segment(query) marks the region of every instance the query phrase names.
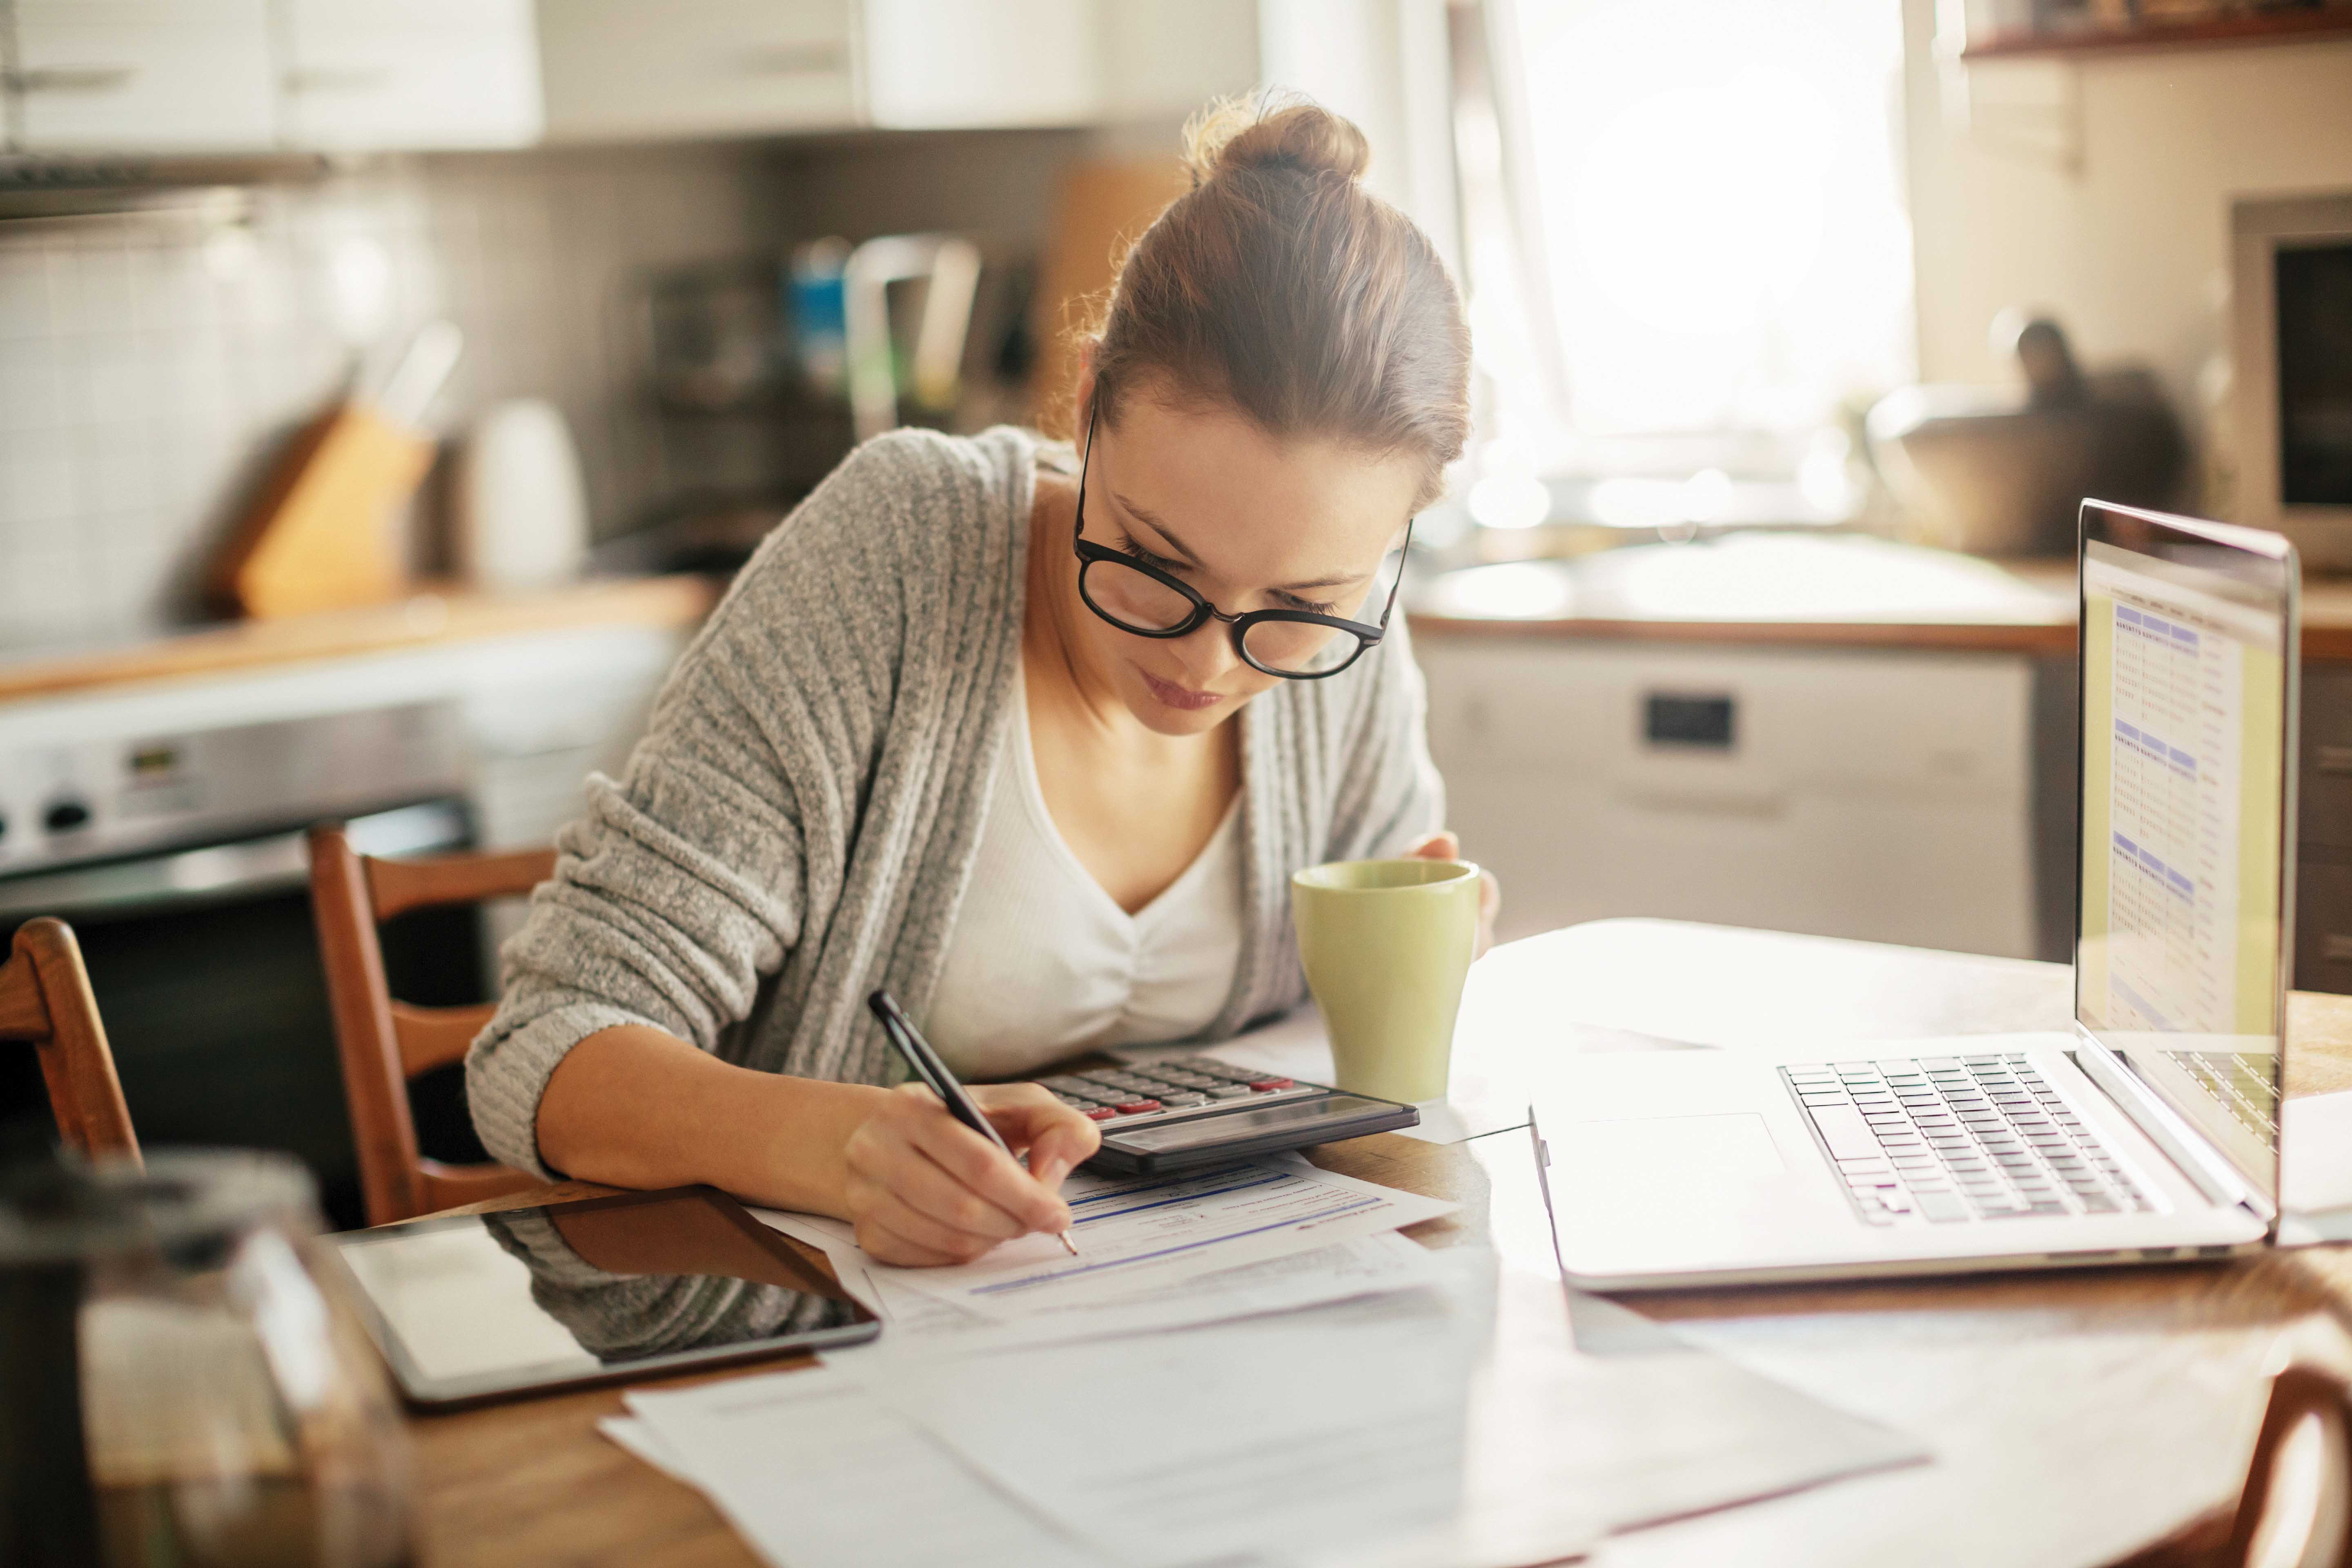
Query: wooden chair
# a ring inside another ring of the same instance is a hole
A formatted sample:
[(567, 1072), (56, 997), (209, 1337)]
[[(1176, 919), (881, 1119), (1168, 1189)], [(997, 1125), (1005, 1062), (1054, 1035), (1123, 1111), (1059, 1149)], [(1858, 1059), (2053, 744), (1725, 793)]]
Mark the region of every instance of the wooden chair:
[(8, 960), (0, 965), (0, 1042), (29, 1042), (36, 1047), (54, 1116), (64, 1143), (92, 1160), (142, 1161), (139, 1146), (73, 930), (59, 920), (43, 917), (27, 921), (16, 931)]
[(2345, 1383), (2332, 1372), (2292, 1365), (2275, 1377), (2245, 1482), (2236, 1502), (2200, 1516), (2160, 1541), (2111, 1564), (2108, 1568), (2342, 1568), (2352, 1560), (2352, 1407)]
[(516, 1191), (534, 1184), (537, 1178), (495, 1163), (452, 1165), (420, 1155), (407, 1084), (420, 1075), (460, 1060), (494, 1010), (490, 1005), (430, 1008), (398, 1002), (390, 995), (378, 925), (410, 910), (523, 895), (553, 874), (553, 850), (451, 855), (398, 860), (360, 856), (341, 824), (314, 826), (309, 837), (313, 904), (370, 1224), (382, 1225)]

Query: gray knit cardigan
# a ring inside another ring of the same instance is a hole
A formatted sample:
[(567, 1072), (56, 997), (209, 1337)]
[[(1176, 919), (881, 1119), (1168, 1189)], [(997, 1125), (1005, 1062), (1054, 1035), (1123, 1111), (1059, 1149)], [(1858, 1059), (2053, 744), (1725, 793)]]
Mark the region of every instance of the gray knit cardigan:
[[(885, 984), (920, 1019), (927, 1011), (976, 851), (1018, 664), (1031, 510), (1042, 445), (1034, 435), (1003, 426), (971, 438), (899, 432), (861, 447), (766, 540), (673, 671), (621, 778), (590, 777), (583, 816), (557, 835), (558, 867), (502, 954), (503, 1004), (467, 1057), (467, 1085), (477, 1131), (497, 1159), (547, 1176), (535, 1132), (538, 1105), (553, 1068), (581, 1038), (615, 1025), (648, 1024), (750, 1068), (841, 1081), (893, 1082), (898, 1076), (863, 998)], [(1288, 909), (1289, 873), (1323, 860), (1391, 855), (1443, 821), (1442, 787), (1425, 750), (1423, 690), (1399, 616), (1383, 644), (1337, 678), (1280, 683), (1242, 710), (1245, 939), (1228, 1000), (1202, 1039), (1223, 1038), (1304, 997)]]

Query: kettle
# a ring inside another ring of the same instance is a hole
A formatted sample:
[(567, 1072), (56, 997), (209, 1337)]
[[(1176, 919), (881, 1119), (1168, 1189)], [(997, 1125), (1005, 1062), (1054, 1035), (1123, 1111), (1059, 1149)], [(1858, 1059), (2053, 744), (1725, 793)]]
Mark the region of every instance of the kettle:
[(283, 1156), (229, 1151), (165, 1151), (139, 1164), (85, 1165), (69, 1158), (17, 1162), (0, 1173), (0, 1562), (39, 1568), (392, 1568), (411, 1560), (404, 1436), (367, 1342), (307, 1258), (318, 1232), (312, 1183), (299, 1165)]

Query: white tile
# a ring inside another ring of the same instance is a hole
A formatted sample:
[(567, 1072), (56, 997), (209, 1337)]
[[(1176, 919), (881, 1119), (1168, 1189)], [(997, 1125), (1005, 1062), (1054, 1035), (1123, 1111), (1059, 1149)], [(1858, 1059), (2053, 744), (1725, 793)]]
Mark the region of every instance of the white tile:
[(137, 333), (88, 334), (68, 343), (68, 362), (79, 374), (61, 374), (61, 381), (79, 380), (78, 395), (73, 399), (78, 423), (106, 424), (142, 420), (157, 404), (157, 383), (164, 369), (146, 354)]
[(78, 330), (81, 322), (79, 281), (72, 249), (62, 246), (48, 246), (43, 251), (54, 331), (69, 331)]
[(81, 504), (100, 513), (147, 516), (156, 501), (150, 426), (142, 422), (89, 426), (75, 434)]
[(10, 441), (4, 462), (0, 462), (0, 512), (19, 526), (63, 526), (74, 514), (77, 499), (75, 466), (71, 451), (56, 442), (19, 438)]
[(113, 237), (73, 247), (67, 252), (74, 279), (79, 325), (83, 331), (99, 332), (130, 331), (136, 326), (131, 257), (117, 230), (109, 229)]
[(34, 640), (53, 637), (61, 638), (78, 635), (88, 617), (89, 606), (76, 551), (52, 542), (20, 547), (12, 552), (11, 570), (0, 574), (0, 635), (13, 640)]
[[(39, 246), (16, 241), (0, 245), (0, 342), (45, 337), (54, 330), (55, 319), (51, 305), (46, 257)], [(0, 349), (2, 362), (12, 349)]]
[(44, 338), (14, 341), (0, 349), (0, 431), (51, 429), (64, 422), (65, 412), (60, 405), (60, 382), (57, 373), (56, 350), (53, 341)]

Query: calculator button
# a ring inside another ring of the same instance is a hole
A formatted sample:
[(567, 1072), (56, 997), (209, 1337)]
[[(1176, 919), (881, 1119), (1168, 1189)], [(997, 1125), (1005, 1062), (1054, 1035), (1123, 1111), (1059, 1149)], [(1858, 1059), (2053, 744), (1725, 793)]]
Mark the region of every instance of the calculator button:
[(1084, 1113), (1088, 1119), (1099, 1121), (1112, 1119), (1119, 1113), (1108, 1106), (1097, 1105), (1085, 1110)]
[(1165, 1091), (1160, 1096), (1163, 1105), (1171, 1107), (1192, 1107), (1211, 1103), (1210, 1097), (1202, 1093), (1188, 1090)]
[(1212, 1098), (1220, 1100), (1247, 1097), (1251, 1091), (1245, 1086), (1238, 1084), (1224, 1084), (1206, 1091)]
[(1295, 1080), (1288, 1078), (1263, 1078), (1252, 1080), (1247, 1087), (1251, 1091), (1262, 1093), (1296, 1088)]
[(1137, 1114), (1163, 1109), (1161, 1102), (1156, 1100), (1147, 1098), (1129, 1100), (1116, 1105), (1113, 1109), (1120, 1115)]

